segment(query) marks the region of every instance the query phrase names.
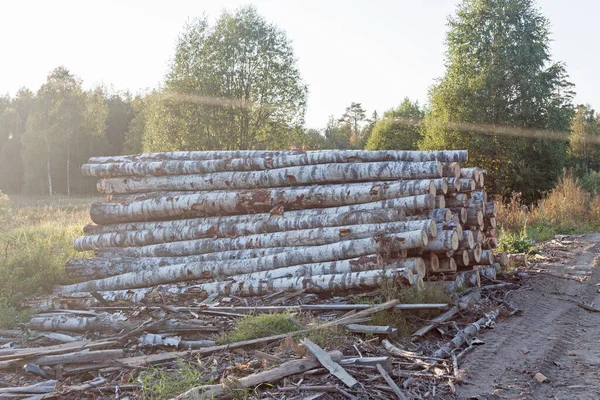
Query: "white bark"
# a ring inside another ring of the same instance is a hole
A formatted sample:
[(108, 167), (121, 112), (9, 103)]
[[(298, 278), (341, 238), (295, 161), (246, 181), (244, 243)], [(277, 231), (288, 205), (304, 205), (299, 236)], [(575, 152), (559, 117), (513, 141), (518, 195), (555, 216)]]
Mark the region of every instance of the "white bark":
[[(189, 160), (196, 161), (225, 159), (242, 158), (248, 157), (253, 158), (269, 157), (274, 159), (281, 158), (291, 158), (297, 160), (295, 165), (302, 165), (349, 162), (401, 161), (422, 162), (438, 160), (444, 162), (468, 162), (468, 154), (466, 150), (418, 151), (391, 150), (379, 151), (349, 150), (328, 150), (303, 152), (299, 151), (283, 151), (242, 150), (238, 151), (205, 151), (187, 152), (153, 153), (136, 155), (105, 157), (93, 157), (87, 162), (91, 164), (104, 163), (142, 162), (173, 160), (185, 161)], [(274, 166), (278, 164), (274, 160)]]
[(497, 215), (497, 203), (495, 202), (486, 202), (485, 207), (485, 217), (488, 218), (495, 218)]
[(111, 224), (115, 223), (184, 218), (191, 218), (203, 216), (234, 214), (249, 214), (259, 212), (267, 212), (278, 206), (290, 209), (322, 208), (346, 205), (369, 203), (379, 200), (398, 198), (405, 198), (406, 208), (421, 209), (433, 208), (433, 197), (422, 197), (410, 195), (424, 186), (428, 187), (426, 193), (435, 193), (435, 185), (430, 181), (401, 181), (397, 182), (364, 183), (354, 184), (273, 189), (259, 189), (246, 191), (216, 192), (157, 198), (124, 205), (116, 204), (93, 203), (91, 207), (91, 216), (93, 221), (99, 224)]
[(474, 168), (462, 168), (461, 171), (461, 175), (459, 175), (463, 178), (473, 179), (476, 183), (477, 188), (482, 188), (484, 185), (483, 169), (476, 167)]
[(447, 208), (443, 208), (439, 209), (434, 209), (426, 211), (425, 210), (424, 217), (426, 218), (435, 220), (437, 222), (449, 222), (452, 218), (452, 211)]
[(442, 170), (443, 175), (444, 177), (455, 178), (459, 178), (461, 175), (461, 169), (459, 164), (455, 162), (451, 162), (453, 163), (443, 163)]
[(381, 210), (396, 209), (400, 212), (406, 211), (412, 214), (417, 213), (434, 205), (434, 197), (428, 194), (418, 195), (414, 200), (410, 197), (403, 197), (367, 203), (362, 203), (345, 206), (284, 211), (282, 207), (275, 207), (271, 212), (255, 214), (235, 215), (160, 221), (126, 223), (103, 225), (88, 224), (84, 228), (84, 232), (88, 234), (98, 234), (111, 232), (134, 231), (162, 229), (173, 229), (201, 225), (209, 225), (225, 223), (263, 223), (268, 219), (284, 218), (288, 219), (297, 218), (305, 218), (335, 214), (361, 213)]
[(482, 227), (484, 226), (484, 222), (483, 213), (482, 211), (471, 208), (470, 208), (468, 209), (467, 210), (467, 214), (466, 225), (471, 226)]
[(459, 238), (456, 232), (447, 230), (438, 231), (438, 234), (435, 239), (431, 239), (427, 245), (422, 246), (424, 251), (437, 252), (442, 252), (453, 251), (458, 249), (459, 242)]
[(493, 218), (485, 219), (485, 229), (495, 230), (495, 229), (497, 226), (497, 222), (496, 218), (492, 217)]
[(291, 244), (299, 246), (314, 246), (339, 242), (345, 240), (359, 239), (372, 236), (378, 233), (387, 234), (419, 230), (426, 230), (429, 236), (433, 238), (437, 233), (437, 226), (433, 220), (417, 220), (411, 221), (396, 222), (377, 224), (352, 225), (346, 226), (296, 230), (292, 231), (250, 235), (231, 238), (201, 239), (163, 243), (138, 247), (122, 248), (102, 248), (97, 253), (102, 256), (143, 257), (178, 257), (209, 253), (256, 248), (285, 247)]
[(424, 277), (425, 270), (423, 258), (417, 257), (413, 257), (401, 260), (391, 260), (385, 263), (379, 261), (377, 255), (374, 254), (351, 259), (301, 265), (280, 268), (246, 274), (232, 276), (230, 280), (247, 282), (252, 281), (258, 282), (264, 280), (287, 278), (308, 277), (322, 275), (343, 274), (371, 270), (393, 269), (394, 270), (405, 270), (405, 274), (417, 274)]
[(460, 238), (462, 235), (463, 229), (461, 224), (457, 222), (450, 222), (448, 223), (438, 223), (436, 224), (438, 229), (438, 231), (443, 230), (451, 230), (456, 231)]
[(463, 193), (458, 193), (454, 195), (450, 195), (446, 196), (446, 204), (448, 208), (458, 208), (467, 207), (469, 203), (467, 195)]
[(471, 199), (481, 201), (485, 203), (487, 202), (487, 194), (485, 191), (481, 190), (476, 190), (471, 193)]
[(447, 194), (453, 194), (461, 191), (462, 183), (462, 182), (461, 178), (457, 178), (451, 177), (453, 178), (444, 178), (447, 180), (448, 188), (446, 195)]
[(179, 191), (232, 190), (297, 186), (312, 184), (322, 184), (381, 181), (401, 179), (416, 179), (437, 178), (442, 176), (442, 164), (437, 161), (420, 163), (400, 162), (327, 164), (276, 169), (261, 171), (222, 172), (206, 174), (132, 177), (103, 179), (98, 182), (98, 191), (105, 193), (138, 193), (158, 191)]
[[(204, 238), (218, 238), (257, 234), (323, 227), (331, 227), (345, 225), (358, 225), (399, 221), (406, 217), (401, 209), (389, 209), (350, 212), (342, 214), (331, 214), (320, 216), (310, 216), (295, 218), (282, 217), (265, 219), (261, 221), (241, 223), (237, 222), (226, 222), (226, 216), (219, 222), (212, 224), (200, 224), (193, 226), (186, 226), (182, 224), (178, 227), (170, 228), (159, 228), (140, 230), (130, 230), (79, 237), (75, 239), (75, 250), (84, 251), (110, 247), (122, 247), (139, 246)], [(174, 223), (182, 221), (170, 221)]]
[(473, 232), (469, 230), (464, 230), (463, 233), (461, 240), (459, 240), (459, 244), (458, 249), (463, 250), (472, 250), (474, 249), (476, 244), (474, 238)]
[(480, 262), (477, 263), (480, 264), (490, 265), (495, 263), (493, 252), (490, 250), (483, 250), (481, 254)]
[(436, 179), (432, 179), (435, 185), (437, 190), (436, 193), (438, 195), (445, 195), (448, 193), (449, 187), (448, 180), (445, 178), (440, 178)]
[(299, 249), (305, 249), (309, 247), (293, 246), (295, 247), (284, 247), (257, 249), (241, 250), (222, 252), (209, 253), (198, 255), (183, 257), (149, 257), (145, 258), (135, 257), (119, 257), (105, 258), (101, 257), (87, 258), (75, 258), (68, 261), (65, 268), (68, 276), (72, 278), (82, 278), (95, 279), (122, 274), (124, 273), (141, 271), (170, 265), (183, 264), (194, 262), (217, 261), (235, 260), (262, 257), (286, 252)]
[(55, 287), (55, 293), (72, 293), (86, 291), (118, 290), (123, 289), (147, 287), (159, 284), (236, 275), (272, 269), (280, 267), (358, 257), (379, 252), (383, 250), (394, 250), (420, 248), (428, 245), (428, 236), (426, 231), (419, 230), (372, 238), (349, 240), (327, 245), (314, 246), (274, 255), (259, 258), (242, 260), (193, 263), (174, 265), (144, 271), (128, 273), (103, 279), (89, 281), (71, 285)]

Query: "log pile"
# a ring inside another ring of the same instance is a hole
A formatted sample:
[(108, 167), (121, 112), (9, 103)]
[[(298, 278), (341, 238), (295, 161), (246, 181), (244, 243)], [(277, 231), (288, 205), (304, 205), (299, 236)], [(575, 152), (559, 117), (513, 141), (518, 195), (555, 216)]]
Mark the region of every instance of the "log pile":
[(74, 240), (77, 251), (94, 251), (94, 257), (71, 259), (65, 270), (77, 283), (56, 287), (56, 297), (37, 305), (37, 309), (78, 308), (122, 302), (151, 302), (152, 296), (176, 298), (193, 295), (201, 298), (216, 295), (253, 296), (285, 291), (305, 290), (312, 293), (373, 289), (389, 278), (410, 285), (422, 285), (424, 279), (453, 279), (462, 284), (478, 284), (481, 274), (492, 275), (494, 261), (490, 251), (495, 248), (495, 203), (488, 201), (484, 190), (484, 171), (478, 168), (461, 168), (460, 163), (467, 161), (467, 151), (331, 151), (305, 152), (287, 151), (203, 152), (156, 153), (136, 156), (94, 157), (81, 168), (85, 176), (99, 178), (98, 189), (108, 197), (106, 203), (94, 203), (91, 207), (92, 223), (84, 228), (85, 235)]
[[(439, 346), (427, 346), (409, 351), (390, 341), (397, 338), (397, 328), (369, 324), (371, 316), (381, 311), (412, 312), (445, 312), (414, 333), (414, 341), (467, 310), (482, 316), (491, 306), (473, 306), (479, 295), (478, 287), (467, 289), (453, 307), (448, 304), (398, 304), (397, 299), (373, 306), (372, 300), (356, 303), (356, 297), (381, 299), (385, 282), (394, 282), (395, 288), (420, 288), (429, 281), (447, 281), (450, 286), (479, 286), (483, 277), (495, 280), (495, 203), (488, 201), (484, 188), (484, 170), (459, 166), (467, 161), (467, 151), (410, 152), (406, 151), (246, 151), (242, 152), (186, 152), (91, 158), (82, 168), (83, 175), (95, 177), (107, 201), (91, 205), (91, 221), (74, 245), (83, 255), (67, 262), (66, 271), (73, 283), (56, 287), (54, 295), (24, 301), (36, 314), (19, 332), (0, 331), (0, 339), (24, 341), (14, 349), (0, 350), (0, 371), (25, 371), (42, 379), (40, 386), (13, 384), (12, 393), (43, 389), (43, 398), (86, 397), (84, 393), (105, 393), (102, 399), (120, 391), (139, 391), (139, 383), (126, 377), (155, 364), (177, 369), (176, 359), (194, 357), (208, 378), (211, 364), (223, 366), (216, 373), (219, 384), (200, 383), (177, 398), (223, 398), (238, 390), (301, 375), (299, 385), (272, 387), (273, 395), (281, 397), (290, 392), (338, 393), (346, 397), (365, 398), (367, 392), (379, 393), (379, 398), (429, 397), (432, 381), (448, 396), (460, 380), (450, 356), (464, 343), (454, 343), (445, 354), (433, 353)], [(297, 331), (223, 344), (219, 341), (245, 314), (289, 313)], [(337, 327), (345, 332), (335, 347), (324, 350), (307, 337), (310, 332)], [(251, 367), (238, 380), (231, 356), (237, 349)], [(384, 339), (379, 346), (360, 340), (361, 336)], [(392, 360), (407, 367), (399, 372), (392, 367)], [(349, 352), (339, 351), (359, 337)], [(49, 378), (57, 378), (59, 386), (47, 384)], [(301, 318), (305, 313), (313, 316), (309, 323)], [(28, 347), (32, 339), (43, 346)]]

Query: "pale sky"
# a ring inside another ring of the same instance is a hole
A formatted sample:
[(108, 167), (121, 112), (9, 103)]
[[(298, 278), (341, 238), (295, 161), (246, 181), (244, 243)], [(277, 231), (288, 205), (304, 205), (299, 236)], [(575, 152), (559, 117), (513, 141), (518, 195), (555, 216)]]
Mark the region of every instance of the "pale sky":
[[(116, 90), (129, 90), (134, 93), (158, 86), (165, 75), (178, 35), (187, 19), (205, 13), (214, 20), (224, 8), (233, 9), (252, 2), (261, 14), (284, 30), (292, 41), (302, 78), (309, 86), (306, 125), (312, 128), (324, 128), (329, 115), (340, 116), (350, 102), (361, 102), (370, 115), (375, 109), (380, 113), (398, 104), (406, 96), (425, 103), (428, 89), (444, 71), (444, 41), (447, 17), (454, 12), (458, 0), (371, 0), (367, 1), (335, 0), (174, 0), (166, 1), (144, 0), (0, 0), (0, 92), (14, 94), (22, 85), (36, 91), (51, 70), (63, 64), (83, 80), (87, 89), (102, 83)], [(600, 2), (593, 0), (538, 0), (539, 5), (552, 24), (554, 59), (566, 62), (571, 79), (576, 85), (577, 103), (589, 103), (600, 110), (600, 54), (598, 50)]]

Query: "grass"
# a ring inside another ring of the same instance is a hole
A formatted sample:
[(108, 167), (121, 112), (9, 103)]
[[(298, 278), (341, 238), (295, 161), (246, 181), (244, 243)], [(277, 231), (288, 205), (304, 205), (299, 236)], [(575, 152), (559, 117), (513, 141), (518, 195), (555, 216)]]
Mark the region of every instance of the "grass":
[[(167, 369), (156, 367), (151, 367), (138, 375), (137, 380), (141, 385), (141, 398), (151, 400), (157, 400), (170, 399), (188, 390), (193, 387), (197, 386), (201, 383), (202, 375), (197, 364), (188, 363), (180, 360), (174, 369)], [(213, 381), (205, 383), (210, 385)]]
[(293, 320), (291, 314), (287, 313), (279, 313), (275, 314), (268, 314), (250, 315), (237, 320), (232, 330), (227, 332), (217, 339), (218, 342), (223, 344), (243, 341), (297, 331), (302, 329), (302, 326)]
[(520, 195), (515, 193), (509, 200), (499, 204), (497, 221), (500, 226), (500, 250), (511, 252), (529, 252), (534, 248), (534, 243), (551, 239), (558, 234), (576, 234), (600, 231), (600, 195), (591, 193), (585, 190), (579, 180), (566, 172), (559, 180), (556, 187), (543, 198), (538, 204), (527, 207), (522, 205)]
[(10, 328), (27, 319), (27, 315), (18, 311), (18, 304), (26, 297), (51, 293), (54, 285), (69, 283), (64, 270), (65, 261), (73, 257), (86, 257), (87, 253), (77, 253), (73, 247), (73, 239), (82, 234), (82, 228), (89, 220), (89, 209), (90, 199), (74, 199), (70, 200), (65, 197), (37, 198), (18, 196), (9, 198), (0, 193), (0, 274), (3, 278), (0, 282), (0, 328)]
[[(442, 282), (428, 282), (423, 289), (419, 289), (413, 286), (402, 286), (392, 280), (385, 280), (381, 287), (381, 295), (371, 299), (371, 303), (377, 304), (394, 299), (398, 300), (400, 304), (423, 304), (440, 303), (453, 304), (452, 294), (447, 290), (446, 285)], [(376, 313), (372, 316), (371, 325), (391, 326), (397, 329), (400, 337), (408, 337), (424, 324), (424, 322), (429, 320), (440, 314), (440, 311), (432, 310), (396, 311), (387, 310)], [(355, 301), (362, 303), (366, 302), (364, 298), (356, 298)]]

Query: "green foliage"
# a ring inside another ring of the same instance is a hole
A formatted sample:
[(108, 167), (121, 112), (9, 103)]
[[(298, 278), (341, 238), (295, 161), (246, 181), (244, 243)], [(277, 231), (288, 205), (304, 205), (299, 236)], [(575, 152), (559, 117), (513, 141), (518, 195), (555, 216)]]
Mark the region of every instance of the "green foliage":
[(376, 122), (368, 139), (365, 149), (370, 150), (416, 150), (421, 139), (421, 122), (424, 116), (424, 112), (417, 102), (412, 102), (406, 97), (397, 108), (386, 111), (382, 119)]
[(7, 195), (0, 191), (0, 232), (4, 230), (11, 223), (12, 215), (10, 201)]
[(144, 399), (155, 400), (171, 399), (193, 387), (197, 386), (201, 383), (202, 375), (196, 364), (188, 363), (178, 359), (177, 365), (172, 369), (166, 369), (152, 366), (148, 369), (140, 373), (136, 380), (143, 386), (141, 390)]
[(571, 125), (571, 134), (569, 140), (569, 147), (568, 152), (570, 165), (576, 169), (586, 173), (591, 170), (598, 170), (600, 167), (600, 127), (598, 123), (598, 117), (594, 110), (589, 106), (579, 105), (573, 118)]
[[(471, 162), (488, 170), (490, 179), (486, 181), (489, 191), (508, 195), (514, 191), (521, 192), (527, 201), (539, 198), (542, 192), (551, 190), (566, 160), (566, 145), (572, 110), (571, 102), (573, 93), (563, 64), (552, 62), (549, 50), (548, 22), (535, 7), (533, 0), (464, 0), (459, 6), (455, 17), (450, 19), (447, 37), (447, 67), (445, 75), (430, 93), (430, 109), (425, 120), (425, 137), (420, 147), (424, 149), (468, 148)], [(547, 130), (555, 139), (547, 139), (528, 129)], [(498, 127), (507, 128), (499, 134)]]
[(529, 253), (533, 249), (534, 245), (533, 241), (528, 238), (528, 233), (527, 228), (525, 225), (520, 232), (516, 233), (508, 231), (501, 230), (499, 236), (500, 240), (499, 241), (498, 248), (500, 252), (517, 253)]
[(118, 94), (113, 94), (105, 98), (105, 102), (107, 107), (106, 124), (106, 136), (108, 143), (108, 153), (114, 155), (123, 153), (123, 149), (126, 139), (128, 128), (134, 116), (132, 106), (131, 96), (128, 92), (122, 95)]
[(219, 17), (214, 26), (210, 26), (206, 18), (192, 20), (185, 28), (179, 39), (172, 64), (160, 97), (149, 105), (143, 147), (144, 151), (193, 150), (267, 148), (275, 137), (280, 142), (287, 142), (279, 136), (288, 134), (292, 127), (303, 122), (307, 89), (301, 80), (291, 45), (284, 32), (268, 22), (251, 6), (240, 8), (233, 13), (225, 12)]
[(590, 193), (595, 195), (600, 193), (600, 172), (595, 171), (591, 171), (586, 174), (582, 177), (581, 183), (583, 188)]
[(286, 333), (293, 332), (301, 329), (300, 325), (293, 321), (291, 315), (284, 313), (278, 313), (276, 314), (263, 314), (247, 316), (236, 321), (234, 328), (218, 339), (222, 343), (232, 343)]
[(81, 81), (63, 67), (58, 67), (48, 76), (47, 80), (38, 91), (33, 102), (32, 109), (28, 117), (25, 132), (22, 138), (22, 155), (24, 170), (24, 180), (26, 191), (33, 193), (83, 193), (96, 189), (93, 181), (83, 179), (80, 172), (80, 166), (92, 155), (102, 155), (107, 149), (105, 130), (107, 107), (104, 103), (103, 94), (100, 90), (85, 93), (81, 87)]

